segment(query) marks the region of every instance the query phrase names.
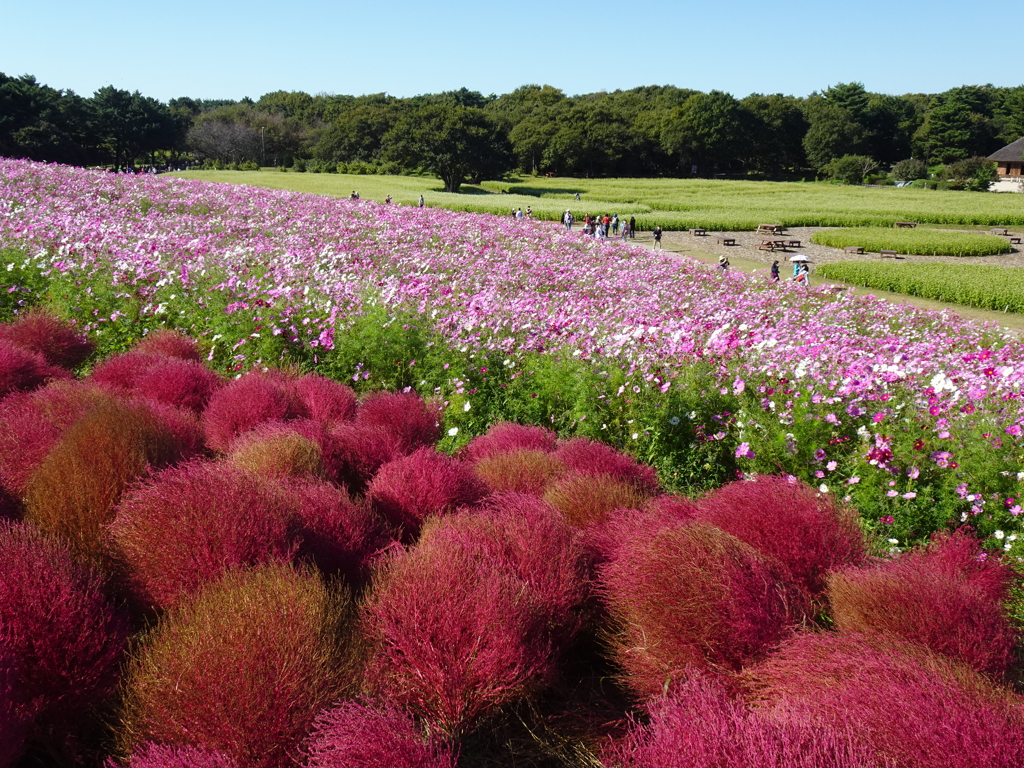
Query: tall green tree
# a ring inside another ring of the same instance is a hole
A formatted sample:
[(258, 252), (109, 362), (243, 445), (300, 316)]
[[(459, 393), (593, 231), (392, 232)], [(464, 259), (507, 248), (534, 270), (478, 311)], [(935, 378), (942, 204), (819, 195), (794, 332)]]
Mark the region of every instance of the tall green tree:
[(688, 158), (699, 166), (713, 170), (738, 166), (744, 154), (745, 143), (749, 140), (752, 122), (751, 116), (734, 97), (726, 93), (714, 90), (706, 94), (699, 93), (690, 97), (666, 122), (661, 135), (662, 145), (669, 154), (684, 161)]
[(861, 154), (864, 135), (863, 127), (853, 117), (847, 109), (818, 96), (812, 96), (805, 103), (805, 113), (808, 123), (808, 129), (803, 140), (803, 144), (809, 164), (821, 173), (831, 161), (847, 155)]
[(133, 93), (107, 86), (98, 90), (90, 100), (92, 128), (100, 150), (118, 169), (131, 164), (137, 159), (174, 143), (177, 132), (177, 125), (167, 106), (152, 98), (143, 96), (137, 90)]
[(442, 180), (446, 192), (457, 193), (466, 179), (496, 178), (510, 170), (512, 165), (511, 151), (505, 136), (488, 117), (482, 109), (462, 106), (450, 102), (439, 104), (424, 104), (412, 110), (382, 138), (382, 156), (412, 169), (421, 169), (435, 174)]

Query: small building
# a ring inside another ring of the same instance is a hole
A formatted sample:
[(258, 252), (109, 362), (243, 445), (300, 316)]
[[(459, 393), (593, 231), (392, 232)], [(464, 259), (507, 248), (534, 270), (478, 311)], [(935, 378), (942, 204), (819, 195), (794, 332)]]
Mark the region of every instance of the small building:
[(1020, 179), (1024, 174), (1024, 136), (989, 156), (987, 159), (997, 163), (997, 173), (1000, 179)]

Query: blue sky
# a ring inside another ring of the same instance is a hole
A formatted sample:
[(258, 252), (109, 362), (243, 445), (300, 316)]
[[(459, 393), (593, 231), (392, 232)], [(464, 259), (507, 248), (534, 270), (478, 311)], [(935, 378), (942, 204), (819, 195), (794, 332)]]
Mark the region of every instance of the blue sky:
[(801, 0), (773, 3), (744, 0), (640, 3), (523, 0), (502, 4), (456, 0), (445, 4), (399, 0), (276, 3), (187, 0), (169, 3), (110, 0), (0, 0), (0, 72), (10, 75), (32, 74), (45, 84), (87, 95), (108, 84), (166, 101), (176, 96), (235, 99), (280, 90), (349, 94), (386, 92), (401, 97), (461, 88), (501, 94), (527, 83), (549, 84), (571, 94), (665, 84), (707, 91), (715, 88), (741, 97), (753, 92), (804, 95), (840, 82), (861, 81), (869, 90), (886, 93), (938, 92), (963, 84), (1018, 85), (1024, 83), (1024, 60), (1011, 38), (1018, 37), (1024, 11), (1021, 0), (865, 0), (861, 3)]

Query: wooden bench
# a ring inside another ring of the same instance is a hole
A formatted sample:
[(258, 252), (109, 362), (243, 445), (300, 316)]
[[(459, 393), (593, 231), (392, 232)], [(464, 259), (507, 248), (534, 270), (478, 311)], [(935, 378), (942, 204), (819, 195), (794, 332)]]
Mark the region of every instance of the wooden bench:
[(705, 228), (695, 227), (697, 228), (690, 228), (689, 233), (694, 236), (706, 236), (707, 232)]
[(852, 245), (843, 248), (844, 252), (852, 254), (864, 254), (864, 247), (860, 246)]
[(1023, 237), (1019, 236), (1008, 235), (1006, 236), (1010, 244), (1022, 244), (1022, 238)]
[(1008, 236), (1008, 228), (994, 227), (989, 231), (994, 235)]
[(894, 228), (916, 228), (918, 222), (898, 221), (894, 223)]
[(794, 248), (801, 248), (801, 240), (786, 240), (785, 243), (787, 247)]
[(727, 246), (733, 246), (737, 244), (735, 238), (727, 237), (718, 237), (715, 241), (719, 244)]
[(879, 258), (897, 258), (897, 252), (894, 250), (881, 249), (879, 252)]

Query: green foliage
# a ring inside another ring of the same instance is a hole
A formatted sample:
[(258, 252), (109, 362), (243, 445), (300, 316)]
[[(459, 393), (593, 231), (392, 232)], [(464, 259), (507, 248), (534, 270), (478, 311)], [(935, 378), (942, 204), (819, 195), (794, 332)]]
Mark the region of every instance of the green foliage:
[(894, 166), (892, 172), (892, 177), (898, 181), (914, 181), (920, 179), (924, 179), (928, 177), (928, 168), (927, 164), (924, 160), (916, 159), (907, 159), (897, 162)]
[(22, 251), (15, 248), (0, 249), (0, 322), (9, 322), (18, 313), (38, 303), (44, 299), (49, 286), (49, 279), (46, 273), (29, 257)]
[(816, 244), (839, 248), (856, 245), (862, 247), (867, 251), (892, 250), (902, 254), (968, 256), (980, 256), (1012, 252), (1012, 248), (1007, 240), (993, 235), (955, 232), (940, 230), (914, 229), (844, 228), (823, 230), (815, 233), (810, 240)]
[(972, 157), (949, 164), (945, 169), (945, 173), (951, 188), (955, 189), (977, 191), (988, 191), (990, 184), (997, 179), (996, 163), (988, 160), (983, 157)]
[(859, 184), (863, 182), (866, 175), (876, 168), (877, 164), (872, 158), (862, 155), (844, 155), (843, 157), (834, 159), (825, 166), (823, 170), (833, 180), (846, 184)]
[(904, 264), (855, 261), (820, 265), (817, 270), (820, 276), (866, 287), (993, 310), (1024, 313), (1024, 273), (1017, 269), (988, 265)]

